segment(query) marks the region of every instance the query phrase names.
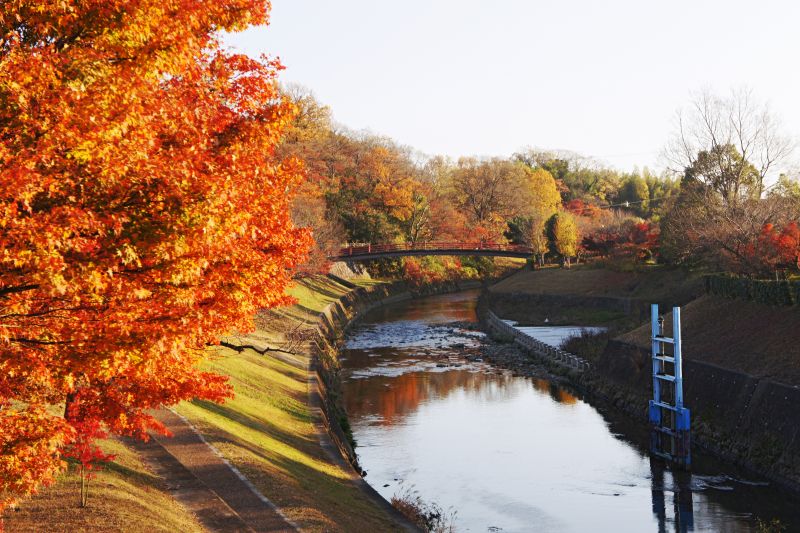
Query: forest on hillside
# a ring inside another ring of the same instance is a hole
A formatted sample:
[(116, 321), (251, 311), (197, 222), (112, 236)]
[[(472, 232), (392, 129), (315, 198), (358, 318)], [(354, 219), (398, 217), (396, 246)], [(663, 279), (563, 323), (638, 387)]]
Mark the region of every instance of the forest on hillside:
[[(568, 266), (572, 260), (588, 258), (645, 263), (661, 262), (760, 277), (791, 276), (798, 272), (800, 201), (800, 183), (783, 172), (771, 186), (766, 181), (791, 154), (791, 142), (780, 134), (772, 116), (744, 91), (725, 98), (701, 93), (665, 151), (672, 167), (657, 175), (646, 168), (625, 173), (571, 153), (529, 149), (504, 158), (461, 157), (456, 161), (440, 156), (424, 157), (386, 137), (348, 130), (333, 123), (330, 109), (318, 102), (309, 90), (293, 85), (283, 91), (297, 108), (297, 118), (278, 148), (282, 157), (295, 156), (305, 162), (307, 179), (292, 209), (296, 224), (312, 228), (316, 246), (307, 270), (321, 270), (342, 243), (414, 243), (426, 241), (510, 242), (532, 247), (537, 265), (556, 261)], [(372, 264), (376, 272), (402, 273), (414, 279), (433, 280), (448, 276), (481, 274), (491, 267), (491, 260), (409, 259)]]

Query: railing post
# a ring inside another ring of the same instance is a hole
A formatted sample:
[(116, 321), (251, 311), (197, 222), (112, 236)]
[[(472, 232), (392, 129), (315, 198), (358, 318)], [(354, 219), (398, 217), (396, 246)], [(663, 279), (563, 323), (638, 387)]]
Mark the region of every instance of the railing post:
[(673, 330), (674, 348), (675, 370), (675, 406), (679, 408), (683, 407), (682, 369), (681, 324), (681, 316), (679, 307), (673, 307)]
[[(660, 381), (656, 376), (660, 373), (661, 363), (654, 355), (662, 353), (662, 344), (655, 338), (661, 334), (659, 322), (659, 308), (658, 304), (652, 304), (651, 309), (652, 355), (653, 353), (652, 367), (653, 398), (655, 402), (660, 402), (661, 397), (660, 386)], [(651, 409), (650, 414), (650, 422), (654, 424), (660, 424), (661, 420), (661, 413), (660, 409)]]

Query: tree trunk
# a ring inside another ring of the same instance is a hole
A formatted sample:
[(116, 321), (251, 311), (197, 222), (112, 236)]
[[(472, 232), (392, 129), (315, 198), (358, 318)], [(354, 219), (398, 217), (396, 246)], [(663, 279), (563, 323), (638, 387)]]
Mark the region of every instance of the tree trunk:
[(70, 408), (74, 402), (75, 396), (76, 396), (75, 392), (71, 392), (66, 395), (65, 402), (63, 418), (70, 421)]
[(85, 508), (88, 503), (88, 496), (89, 484), (88, 473), (86, 467), (81, 463), (80, 470), (80, 476), (81, 480), (80, 485), (80, 507)]

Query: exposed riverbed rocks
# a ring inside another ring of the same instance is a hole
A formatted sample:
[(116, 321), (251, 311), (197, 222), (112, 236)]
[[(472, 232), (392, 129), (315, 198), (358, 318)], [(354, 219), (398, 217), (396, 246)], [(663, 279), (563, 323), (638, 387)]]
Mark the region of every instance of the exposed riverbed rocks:
[[(481, 327), (479, 323), (465, 322), (455, 322), (447, 324), (450, 336), (462, 336), (470, 342), (462, 343), (451, 343), (449, 353), (452, 354), (452, 348), (460, 350), (459, 356), (443, 355), (441, 362), (437, 363), (437, 367), (461, 367), (462, 361), (473, 363), (485, 362), (491, 365), (496, 372), (509, 372), (513, 375), (517, 376), (546, 379), (559, 384), (565, 384), (569, 382), (564, 372), (540, 359), (533, 356), (526, 350), (515, 343), (495, 339), (489, 335), (475, 336)], [(434, 353), (430, 351), (425, 355)], [(474, 342), (477, 337), (478, 343)]]

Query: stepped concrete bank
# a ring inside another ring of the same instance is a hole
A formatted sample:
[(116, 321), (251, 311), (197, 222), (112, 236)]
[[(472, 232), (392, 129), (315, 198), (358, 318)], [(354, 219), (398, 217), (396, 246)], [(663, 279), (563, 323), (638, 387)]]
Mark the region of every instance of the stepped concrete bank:
[(559, 347), (549, 345), (531, 337), (503, 321), (489, 310), (486, 317), (486, 324), (489, 331), (496, 337), (510, 339), (529, 354), (538, 357), (558, 366), (583, 372), (589, 369), (589, 363), (580, 357), (560, 349)]

